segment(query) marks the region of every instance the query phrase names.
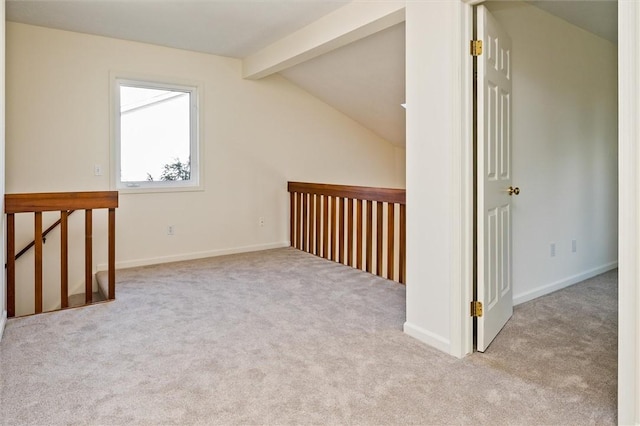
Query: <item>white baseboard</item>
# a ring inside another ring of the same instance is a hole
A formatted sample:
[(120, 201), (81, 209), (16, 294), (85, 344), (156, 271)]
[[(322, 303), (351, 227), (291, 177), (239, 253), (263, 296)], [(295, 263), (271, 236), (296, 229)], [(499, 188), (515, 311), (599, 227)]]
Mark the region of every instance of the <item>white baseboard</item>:
[(555, 282), (538, 287), (534, 289), (518, 295), (514, 295), (513, 302), (514, 305), (518, 305), (542, 296), (549, 294), (598, 275), (616, 268), (618, 267), (618, 262), (615, 261), (580, 273)]
[(0, 318), (0, 342), (2, 339), (3, 333), (6, 325), (7, 319), (7, 311), (5, 310), (3, 310), (1, 315)]
[(403, 328), (405, 333), (414, 338), (428, 345), (446, 353), (450, 355), (451, 347), (450, 341), (425, 329), (408, 322), (405, 322)]
[[(120, 269), (166, 263), (181, 261), (201, 259), (203, 258), (242, 253), (266, 250), (278, 248), (282, 248), (290, 246), (289, 242), (272, 243), (255, 245), (231, 248), (189, 253), (167, 256), (116, 262), (116, 269)], [(108, 270), (108, 264), (99, 264), (96, 271), (104, 271)]]

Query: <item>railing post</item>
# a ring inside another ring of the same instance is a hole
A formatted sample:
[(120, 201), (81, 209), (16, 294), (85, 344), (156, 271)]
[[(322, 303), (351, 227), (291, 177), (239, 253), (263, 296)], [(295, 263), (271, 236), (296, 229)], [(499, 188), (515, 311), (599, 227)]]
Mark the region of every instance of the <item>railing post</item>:
[(86, 209), (85, 212), (85, 303), (88, 304), (92, 303), (92, 263), (92, 209)]
[(7, 273), (6, 277), (7, 281), (7, 311), (8, 317), (15, 317), (15, 216), (12, 212), (7, 215)]

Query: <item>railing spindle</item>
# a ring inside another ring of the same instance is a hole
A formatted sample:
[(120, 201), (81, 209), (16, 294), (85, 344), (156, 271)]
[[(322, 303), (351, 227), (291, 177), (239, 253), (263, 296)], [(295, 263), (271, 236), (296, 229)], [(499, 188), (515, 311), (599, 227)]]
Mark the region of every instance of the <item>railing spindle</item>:
[(293, 192), (291, 192), (290, 195), (290, 244), (292, 247), (296, 247), (295, 243), (295, 239), (297, 234), (296, 229), (296, 225), (295, 206), (296, 194)]
[(395, 204), (391, 203), (387, 203), (387, 278), (393, 280), (395, 277), (395, 209)]
[(366, 268), (367, 272), (372, 273), (373, 271), (372, 258), (373, 260), (373, 207), (372, 205), (373, 201), (365, 201), (366, 205), (366, 215), (367, 213), (366, 222)]
[(331, 254), (331, 258), (334, 262), (338, 260), (337, 252), (338, 246), (338, 239), (337, 237), (338, 225), (336, 222), (336, 210), (338, 207), (338, 197), (331, 197)]
[(376, 205), (376, 225), (377, 223), (376, 232), (376, 275), (382, 276), (383, 268), (383, 207), (383, 203), (377, 200)]
[(308, 251), (308, 244), (309, 240), (308, 231), (308, 194), (303, 194), (302, 209), (302, 237), (303, 235), (302, 242), (302, 251)]
[(315, 218), (315, 255), (321, 256), (321, 220), (322, 216), (321, 211), (322, 197), (321, 195), (317, 195), (316, 209)]
[(7, 215), (7, 314), (10, 318), (15, 316), (15, 216), (12, 212)]
[(296, 248), (301, 249), (302, 249), (302, 244), (303, 234), (302, 229), (303, 223), (302, 225), (303, 220), (302, 203), (304, 194), (299, 192), (298, 197), (298, 202), (297, 206), (298, 220), (297, 228), (298, 232), (298, 236), (296, 240)]
[(357, 269), (363, 269), (363, 200), (359, 199), (357, 201), (357, 214), (356, 218), (357, 222), (357, 245), (356, 254), (357, 258), (356, 261), (356, 265)]
[(68, 308), (68, 211), (62, 210), (60, 213), (60, 233), (61, 265), (60, 273), (61, 275), (61, 308)]
[(34, 221), (35, 259), (34, 257), (35, 277), (35, 314), (42, 313), (43, 309), (43, 273), (42, 266), (43, 262), (42, 253), (43, 248), (42, 227), (42, 212), (35, 212)]
[(338, 261), (344, 264), (344, 198), (340, 197), (338, 200)]
[(406, 223), (406, 205), (402, 204), (400, 206), (400, 233), (399, 256), (399, 282), (406, 283)]
[(315, 221), (314, 217), (315, 213), (315, 203), (316, 205), (315, 198), (316, 198), (315, 194), (310, 194), (309, 197), (309, 227), (308, 225), (309, 231), (309, 241), (308, 252), (315, 254), (314, 252), (316, 236), (314, 233), (314, 225)]
[(92, 263), (93, 265), (92, 256), (92, 209), (86, 209), (85, 212), (85, 303), (89, 305), (92, 301)]
[(353, 266), (353, 250), (354, 238), (353, 234), (354, 230), (353, 221), (354, 205), (353, 207), (354, 199), (352, 198), (348, 198), (347, 217), (348, 218), (347, 223), (347, 229), (348, 227), (347, 236), (347, 256), (348, 262), (346, 263), (350, 266)]
[(329, 230), (328, 225), (329, 219), (329, 202), (330, 196), (324, 196), (323, 213), (323, 257), (328, 260), (329, 256)]
[(115, 259), (116, 239), (115, 241), (116, 233), (116, 221), (115, 208), (109, 208), (108, 213), (108, 284), (108, 300), (115, 300)]

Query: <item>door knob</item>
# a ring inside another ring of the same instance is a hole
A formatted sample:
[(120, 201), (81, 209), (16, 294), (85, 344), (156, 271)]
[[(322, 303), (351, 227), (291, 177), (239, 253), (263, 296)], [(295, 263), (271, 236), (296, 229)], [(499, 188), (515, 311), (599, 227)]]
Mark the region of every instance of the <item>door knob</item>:
[(508, 189), (508, 194), (511, 195), (517, 195), (520, 193), (520, 189), (521, 188), (517, 187), (510, 186)]

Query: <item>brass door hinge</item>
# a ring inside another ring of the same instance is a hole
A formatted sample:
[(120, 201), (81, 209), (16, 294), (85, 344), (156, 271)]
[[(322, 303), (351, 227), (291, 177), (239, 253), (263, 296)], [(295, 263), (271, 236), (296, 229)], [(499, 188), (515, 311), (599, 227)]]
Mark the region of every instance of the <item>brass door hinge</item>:
[(478, 301), (472, 301), (471, 304), (471, 316), (474, 317), (482, 317), (483, 315), (483, 307), (482, 302)]
[(482, 40), (471, 40), (470, 45), (470, 52), (472, 56), (480, 56), (482, 53), (483, 48), (483, 44)]

